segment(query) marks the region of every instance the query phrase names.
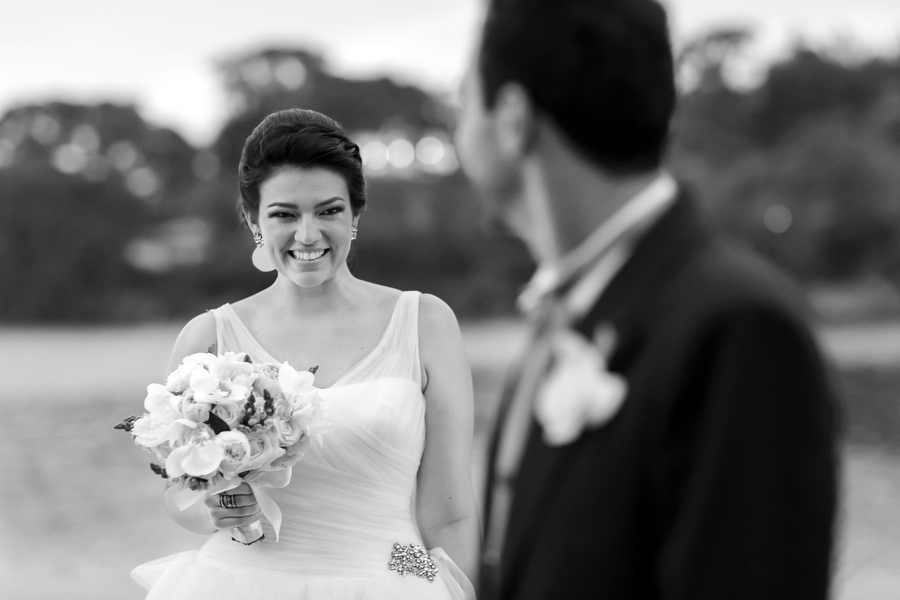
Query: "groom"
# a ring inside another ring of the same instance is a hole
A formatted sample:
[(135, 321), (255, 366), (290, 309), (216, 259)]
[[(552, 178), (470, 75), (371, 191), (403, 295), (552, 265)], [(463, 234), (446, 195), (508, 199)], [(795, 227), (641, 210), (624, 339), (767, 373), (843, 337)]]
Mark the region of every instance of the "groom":
[(835, 404), (798, 292), (781, 274), (748, 252), (718, 236), (706, 223), (695, 200), (660, 167), (676, 95), (665, 11), (653, 0), (492, 0), (476, 57), (464, 84), (457, 146), (462, 166), (496, 218), (524, 241), (540, 266), (519, 300), (534, 325), (534, 339), (503, 399), (488, 467), (484, 555), (479, 600), (622, 599), (710, 600), (827, 598), (836, 497)]

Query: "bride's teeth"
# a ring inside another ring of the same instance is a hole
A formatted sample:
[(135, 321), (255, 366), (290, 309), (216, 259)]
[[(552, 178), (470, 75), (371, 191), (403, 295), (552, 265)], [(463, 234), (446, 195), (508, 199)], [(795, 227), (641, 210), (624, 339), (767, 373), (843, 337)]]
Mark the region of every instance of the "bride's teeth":
[(325, 255), (326, 250), (321, 250), (314, 252), (306, 252), (292, 251), (291, 253), (294, 258), (298, 260), (305, 261), (310, 261), (315, 260), (320, 258)]

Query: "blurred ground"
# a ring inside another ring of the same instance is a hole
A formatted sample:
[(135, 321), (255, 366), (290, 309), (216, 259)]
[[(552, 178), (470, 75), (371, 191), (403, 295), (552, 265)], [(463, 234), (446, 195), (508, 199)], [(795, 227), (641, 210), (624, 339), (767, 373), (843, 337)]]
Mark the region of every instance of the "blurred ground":
[[(0, 497), (0, 588), (6, 600), (138, 600), (143, 591), (128, 578), (134, 565), (173, 552), (201, 545), (202, 538), (181, 530), (169, 521), (160, 502), (161, 481), (147, 469), (147, 457), (111, 426), (127, 415), (140, 412), (146, 383), (163, 379), (165, 364), (178, 327), (166, 325), (129, 328), (55, 329), (0, 328), (0, 411), (0, 456), (5, 457), (3, 490)], [(844, 474), (839, 554), (835, 582), (835, 600), (882, 600), (900, 598), (900, 466), (900, 322), (834, 327), (822, 331), (823, 345), (838, 367), (838, 381), (845, 399), (846, 440), (843, 448)], [(477, 485), (482, 481), (484, 445), (504, 371), (523, 343), (522, 331), (514, 322), (467, 323), (463, 328), (476, 385), (476, 442), (473, 478)]]

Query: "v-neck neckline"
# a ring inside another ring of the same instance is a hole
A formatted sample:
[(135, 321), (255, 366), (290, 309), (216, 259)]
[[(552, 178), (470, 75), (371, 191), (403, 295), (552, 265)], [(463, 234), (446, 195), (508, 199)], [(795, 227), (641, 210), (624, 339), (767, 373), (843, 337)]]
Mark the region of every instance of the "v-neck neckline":
[[(389, 321), (378, 342), (372, 349), (357, 361), (337, 379), (328, 386), (315, 386), (319, 389), (325, 390), (345, 385), (343, 381), (356, 371), (376, 353), (386, 342), (392, 329), (394, 328), (402, 298), (406, 292), (401, 292), (398, 297), (393, 307)], [(249, 329), (230, 303), (224, 305), (230, 312), (234, 322), (243, 332), (269, 360), (263, 362), (280, 365), (287, 361), (277, 359), (267, 350), (263, 346)], [(254, 358), (251, 353), (251, 359)]]

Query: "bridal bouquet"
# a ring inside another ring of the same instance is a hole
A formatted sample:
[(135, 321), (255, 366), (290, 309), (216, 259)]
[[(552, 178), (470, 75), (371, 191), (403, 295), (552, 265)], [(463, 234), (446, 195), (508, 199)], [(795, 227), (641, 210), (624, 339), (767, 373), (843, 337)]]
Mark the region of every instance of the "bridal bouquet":
[[(287, 364), (275, 365), (253, 363), (245, 353), (226, 352), (221, 355), (199, 353), (188, 356), (167, 379), (166, 384), (150, 383), (144, 405), (146, 414), (127, 418), (115, 426), (132, 434), (135, 443), (153, 454), (152, 470), (179, 487), (173, 499), (182, 510), (208, 495), (226, 492), (245, 482), (249, 484), (264, 515), (274, 527), (277, 540), (281, 519), (280, 509), (262, 488), (286, 486), (290, 482), (292, 466), (302, 459), (304, 449), (312, 442), (321, 443), (321, 437), (330, 427), (320, 405), (318, 390), (313, 384), (315, 369), (299, 372)], [(231, 529), (235, 540), (248, 544), (263, 539), (262, 528), (258, 520), (252, 526)]]

